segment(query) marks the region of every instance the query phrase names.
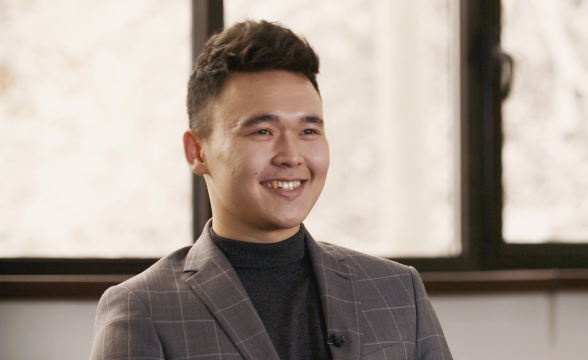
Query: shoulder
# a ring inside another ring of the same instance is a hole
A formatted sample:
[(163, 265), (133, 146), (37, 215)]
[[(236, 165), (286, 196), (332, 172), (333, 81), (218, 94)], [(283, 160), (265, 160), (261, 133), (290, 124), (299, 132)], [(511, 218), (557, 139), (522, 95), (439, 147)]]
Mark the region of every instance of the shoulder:
[(346, 248), (341, 246), (323, 242), (319, 242), (319, 246), (325, 251), (330, 253), (337, 254), (344, 257), (346, 262), (351, 266), (356, 268), (356, 270), (361, 271), (363, 270), (367, 274), (390, 272), (398, 274), (411, 274), (412, 267), (404, 265), (395, 261), (372, 255), (367, 254), (354, 250)]
[(140, 293), (151, 291), (162, 291), (176, 289), (178, 285), (182, 283), (180, 280), (185, 279), (187, 275), (185, 275), (183, 269), (185, 264), (185, 260), (191, 246), (188, 246), (177, 250), (162, 258), (144, 271), (117, 285), (107, 290), (110, 292), (131, 292), (135, 293), (140, 297)]
[(340, 246), (323, 242), (318, 242), (319, 246), (326, 252), (338, 256), (343, 257), (344, 261), (349, 267), (354, 269), (357, 275), (357, 280), (361, 283), (367, 283), (378, 286), (398, 286), (407, 290), (413, 298), (415, 293), (422, 286), (422, 282), (418, 273), (413, 267), (402, 264), (395, 261), (372, 255), (367, 254)]

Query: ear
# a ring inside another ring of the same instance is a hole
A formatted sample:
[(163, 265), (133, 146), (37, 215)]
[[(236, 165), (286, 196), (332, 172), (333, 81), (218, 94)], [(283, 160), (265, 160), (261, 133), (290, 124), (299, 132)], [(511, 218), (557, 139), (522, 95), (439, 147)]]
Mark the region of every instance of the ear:
[(184, 133), (183, 140), (186, 159), (191, 169), (195, 174), (200, 175), (208, 174), (207, 164), (204, 158), (202, 148), (204, 141), (201, 137), (195, 130), (189, 129)]

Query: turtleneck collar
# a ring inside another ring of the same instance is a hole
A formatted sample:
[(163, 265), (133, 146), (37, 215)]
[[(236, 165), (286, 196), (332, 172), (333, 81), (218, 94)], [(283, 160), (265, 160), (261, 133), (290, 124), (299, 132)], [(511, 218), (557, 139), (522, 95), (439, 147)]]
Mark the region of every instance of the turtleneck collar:
[(224, 238), (218, 235), (210, 227), (210, 233), (212, 238), (227, 258), (234, 268), (258, 269), (266, 269), (279, 267), (299, 261), (305, 256), (305, 243), (304, 239), (305, 229), (301, 223), (300, 229), (296, 234), (289, 238), (280, 242), (267, 244), (263, 243), (254, 243)]

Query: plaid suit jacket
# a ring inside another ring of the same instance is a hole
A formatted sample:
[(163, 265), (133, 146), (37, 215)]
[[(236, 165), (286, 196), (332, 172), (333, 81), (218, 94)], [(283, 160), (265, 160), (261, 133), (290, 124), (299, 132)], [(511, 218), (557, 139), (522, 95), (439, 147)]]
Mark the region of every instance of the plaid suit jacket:
[[(210, 220), (198, 241), (193, 246), (181, 249), (165, 257), (144, 272), (106, 291), (100, 300), (97, 312), (91, 360), (172, 359), (193, 359), (204, 360), (221, 359), (280, 360), (251, 301), (245, 291), (234, 269), (209, 235)], [(330, 244), (315, 242), (307, 232), (306, 241), (316, 276), (327, 326), (327, 335), (345, 336), (345, 343), (340, 347), (330, 346), (333, 359), (428, 359), (452, 359), (439, 323), (425, 292), (422, 282), (414, 269), (391, 261), (367, 255)]]

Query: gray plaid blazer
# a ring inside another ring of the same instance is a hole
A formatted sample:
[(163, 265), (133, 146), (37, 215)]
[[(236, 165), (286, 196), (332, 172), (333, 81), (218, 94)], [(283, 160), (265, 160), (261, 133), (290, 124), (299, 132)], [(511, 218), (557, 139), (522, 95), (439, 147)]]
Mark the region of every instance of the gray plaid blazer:
[[(209, 235), (210, 220), (198, 241), (193, 246), (181, 249), (165, 257), (144, 272), (106, 291), (99, 302), (95, 325), (91, 359), (125, 360), (136, 359), (217, 359), (280, 360), (251, 301), (245, 291), (234, 269)], [(414, 269), (394, 262), (329, 244), (315, 242), (307, 232), (306, 242), (312, 261), (321, 297), (328, 335), (345, 336), (345, 342), (341, 347), (330, 346), (333, 359), (428, 359), (452, 359), (438, 320), (427, 297), (422, 281)]]

